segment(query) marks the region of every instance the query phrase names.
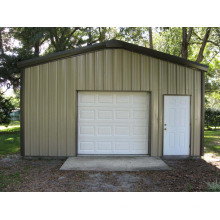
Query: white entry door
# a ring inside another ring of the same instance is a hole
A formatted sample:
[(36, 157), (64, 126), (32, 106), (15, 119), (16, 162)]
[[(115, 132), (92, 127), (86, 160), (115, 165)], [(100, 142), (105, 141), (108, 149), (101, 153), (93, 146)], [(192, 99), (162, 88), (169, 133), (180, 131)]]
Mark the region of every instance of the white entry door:
[(188, 96), (164, 96), (164, 147), (163, 154), (166, 155), (189, 155), (190, 145), (190, 97)]
[(149, 114), (149, 94), (145, 92), (78, 92), (78, 154), (148, 154), (148, 136)]

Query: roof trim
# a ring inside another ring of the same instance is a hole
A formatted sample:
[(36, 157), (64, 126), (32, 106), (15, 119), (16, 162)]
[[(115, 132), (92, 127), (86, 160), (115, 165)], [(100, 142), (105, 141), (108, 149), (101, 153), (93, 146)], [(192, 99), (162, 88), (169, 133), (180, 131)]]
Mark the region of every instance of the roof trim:
[(58, 52), (44, 56), (18, 62), (17, 66), (20, 68), (30, 67), (31, 66), (56, 60), (76, 55), (103, 49), (125, 49), (134, 52), (149, 56), (163, 60), (178, 64), (189, 67), (198, 69), (204, 71), (208, 71), (208, 66), (194, 62), (175, 56), (164, 53), (158, 51), (143, 47), (132, 44), (117, 40), (110, 40), (104, 42), (79, 48), (77, 48), (65, 51)]

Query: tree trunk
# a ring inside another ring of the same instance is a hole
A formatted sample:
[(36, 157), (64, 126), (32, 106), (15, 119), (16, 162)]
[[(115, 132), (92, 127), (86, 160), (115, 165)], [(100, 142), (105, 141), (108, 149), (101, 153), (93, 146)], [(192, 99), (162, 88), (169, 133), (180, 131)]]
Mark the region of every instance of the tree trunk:
[(181, 54), (182, 58), (183, 58), (187, 59), (188, 55), (187, 50), (188, 45), (187, 38), (187, 28), (186, 27), (182, 27), (182, 43)]
[(205, 47), (207, 43), (207, 41), (209, 37), (211, 31), (211, 27), (209, 27), (206, 29), (206, 33), (203, 39), (202, 45), (201, 45), (200, 49), (196, 62), (199, 63), (203, 60), (203, 55)]
[(38, 41), (36, 41), (34, 47), (35, 49), (34, 54), (35, 56), (39, 56), (40, 50), (40, 42)]
[(152, 27), (149, 27), (149, 37), (150, 49), (153, 49), (153, 40), (152, 31)]
[(3, 28), (0, 28), (0, 55), (3, 55), (4, 53), (3, 45), (2, 34)]

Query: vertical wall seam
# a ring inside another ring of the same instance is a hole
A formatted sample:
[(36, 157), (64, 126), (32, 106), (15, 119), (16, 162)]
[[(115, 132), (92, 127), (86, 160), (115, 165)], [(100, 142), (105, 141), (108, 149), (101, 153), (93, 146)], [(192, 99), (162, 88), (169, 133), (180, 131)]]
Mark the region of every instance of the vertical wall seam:
[(21, 96), (20, 100), (21, 114), (21, 137), (20, 148), (21, 156), (24, 156), (25, 154), (25, 94), (26, 96), (25, 91), (25, 69), (22, 69), (21, 72)]
[(204, 120), (205, 114), (203, 113), (205, 113), (204, 109), (205, 99), (205, 72), (201, 71), (201, 92), (200, 90), (201, 94), (201, 115), (200, 130), (201, 128), (200, 135), (200, 156), (204, 156)]

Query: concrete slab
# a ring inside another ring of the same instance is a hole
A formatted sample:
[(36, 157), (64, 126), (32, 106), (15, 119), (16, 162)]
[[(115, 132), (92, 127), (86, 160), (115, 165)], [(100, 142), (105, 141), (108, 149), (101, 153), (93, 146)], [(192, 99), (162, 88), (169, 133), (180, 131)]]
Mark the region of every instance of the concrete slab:
[(170, 169), (167, 164), (158, 157), (140, 156), (80, 156), (76, 157), (69, 157), (64, 163), (60, 169), (61, 170), (69, 170), (90, 171), (135, 171), (156, 170), (170, 170)]

